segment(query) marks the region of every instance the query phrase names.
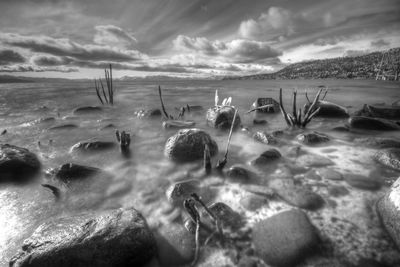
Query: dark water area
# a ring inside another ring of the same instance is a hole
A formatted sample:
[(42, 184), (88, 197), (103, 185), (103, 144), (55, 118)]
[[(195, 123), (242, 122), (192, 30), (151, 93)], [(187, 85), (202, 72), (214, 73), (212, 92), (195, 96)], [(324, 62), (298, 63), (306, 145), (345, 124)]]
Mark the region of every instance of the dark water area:
[[(258, 97), (272, 97), (279, 100), (279, 88), (283, 88), (283, 99), (287, 110), (291, 110), (292, 90), (298, 89), (298, 105), (306, 104), (305, 89), (312, 98), (321, 86), (328, 88), (327, 100), (348, 108), (351, 113), (367, 104), (390, 104), (400, 98), (400, 87), (398, 82), (355, 80), (287, 80), (281, 81), (198, 81), (116, 82), (115, 105), (111, 107), (104, 106), (102, 112), (74, 115), (73, 110), (78, 107), (99, 105), (93, 85), (87, 82), (0, 84), (0, 132), (6, 129), (7, 133), (0, 136), (0, 144), (8, 143), (26, 148), (39, 156), (43, 171), (27, 184), (17, 185), (6, 183), (0, 183), (0, 266), (7, 266), (9, 260), (35, 228), (49, 218), (64, 215), (74, 214), (84, 211), (134, 206), (143, 213), (151, 227), (166, 225), (177, 216), (167, 201), (165, 195), (166, 188), (173, 182), (202, 168), (202, 161), (186, 164), (172, 163), (163, 153), (166, 140), (178, 130), (162, 128), (162, 118), (153, 119), (137, 118), (134, 113), (142, 109), (161, 108), (157, 88), (161, 84), (167, 111), (177, 116), (179, 107), (190, 105), (200, 105), (204, 107), (204, 111), (185, 113), (185, 119), (195, 121), (195, 127), (207, 131), (218, 144), (220, 152), (213, 159), (213, 165), (223, 155), (227, 140), (227, 133), (218, 131), (207, 126), (205, 117), (207, 108), (214, 106), (215, 89), (221, 98), (232, 97), (232, 105), (238, 108), (243, 125), (254, 131), (271, 131), (285, 129), (286, 125), (280, 113), (265, 116), (267, 125), (253, 125), (254, 113), (244, 114)], [(324, 157), (332, 161), (331, 168), (344, 175), (353, 174), (378, 177), (382, 183), (381, 189), (373, 191), (355, 188), (343, 181), (303, 181), (303, 183), (322, 196), (327, 204), (320, 210), (306, 212), (325, 238), (331, 240), (333, 255), (343, 257), (350, 262), (356, 262), (361, 258), (371, 258), (400, 257), (371, 210), (372, 203), (382, 196), (390, 184), (400, 176), (398, 172), (385, 170), (371, 158), (377, 149), (365, 147), (355, 142), (354, 138), (371, 137), (399, 138), (399, 132), (360, 131), (350, 132), (335, 132), (330, 129), (346, 124), (347, 119), (329, 119), (315, 118), (306, 129), (326, 133), (332, 140), (324, 146), (304, 147), (305, 151)], [(209, 183), (215, 192), (215, 200), (225, 202), (247, 219), (250, 226), (256, 222), (290, 206), (280, 200), (256, 211), (248, 211), (241, 206), (238, 200), (246, 194), (240, 184), (230, 184), (216, 174), (202, 182)], [(256, 142), (239, 131), (233, 134), (227, 167), (236, 164), (243, 164), (261, 176), (279, 175), (285, 165), (265, 172), (247, 164), (271, 146)], [(72, 185), (49, 180), (44, 171), (70, 162), (103, 169), (111, 175), (101, 175), (77, 182)], [(132, 134), (131, 156), (128, 160), (122, 156), (118, 147), (95, 153), (76, 153), (71, 151), (71, 147), (80, 141), (93, 140), (116, 142), (115, 129), (128, 132)], [(300, 143), (291, 139), (286, 145), (276, 147), (285, 158), (290, 158), (290, 151)], [(332, 197), (329, 193), (330, 186), (344, 186), (350, 193), (340, 197)], [(42, 187), (42, 183), (50, 183), (60, 188), (63, 195), (57, 202), (50, 190)], [(52, 130), (48, 128), (72, 123), (78, 127)], [(219, 254), (212, 256), (213, 252), (207, 252), (209, 260), (224, 257)], [(207, 259), (199, 263), (208, 266)]]

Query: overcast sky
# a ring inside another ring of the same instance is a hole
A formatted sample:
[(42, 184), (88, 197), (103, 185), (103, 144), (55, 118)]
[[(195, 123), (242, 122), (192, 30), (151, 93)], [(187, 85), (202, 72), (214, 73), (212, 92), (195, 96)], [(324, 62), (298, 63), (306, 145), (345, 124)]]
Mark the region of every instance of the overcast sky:
[(205, 0), (36, 0), (0, 0), (0, 74), (10, 74), (28, 76), (82, 78), (92, 78), (102, 75), (102, 69), (110, 62), (115, 68), (114, 76), (132, 76), (165, 75), (203, 77), (214, 75), (239, 75), (272, 72), (278, 70), (287, 64), (299, 61), (361, 54), (400, 46), (400, 0)]

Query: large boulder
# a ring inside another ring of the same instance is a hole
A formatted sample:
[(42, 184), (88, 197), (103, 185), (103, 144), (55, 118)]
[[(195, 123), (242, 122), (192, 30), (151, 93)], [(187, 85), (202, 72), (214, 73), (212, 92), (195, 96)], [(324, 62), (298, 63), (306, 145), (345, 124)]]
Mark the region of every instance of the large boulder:
[(20, 181), (26, 178), (32, 177), (39, 171), (41, 166), (40, 162), (35, 154), (31, 152), (27, 149), (12, 145), (6, 144), (0, 144), (0, 182), (5, 181)]
[(374, 118), (362, 116), (354, 116), (349, 119), (349, 124), (351, 128), (367, 130), (379, 130), (383, 131), (396, 130), (400, 130), (400, 125), (397, 123), (393, 121), (385, 119), (378, 118)]
[(222, 106), (224, 107), (212, 108), (208, 109), (207, 112), (206, 118), (207, 120), (207, 124), (212, 127), (223, 130), (228, 130), (232, 127), (231, 126), (233, 122), (234, 124), (233, 128), (236, 129), (240, 126), (241, 122), (241, 120), (239, 114), (237, 114), (234, 123), (233, 121), (235, 110), (233, 107), (229, 106)]
[(371, 105), (365, 104), (361, 110), (357, 111), (356, 111), (354, 115), (359, 116), (382, 118), (396, 120), (400, 120), (400, 106), (391, 106), (385, 105), (379, 106), (381, 105)]
[(254, 109), (267, 105), (273, 105), (270, 107), (260, 109), (257, 109), (256, 112), (261, 113), (275, 113), (280, 111), (280, 107), (278, 102), (272, 98), (259, 98), (252, 104), (252, 108)]
[(377, 202), (376, 207), (382, 223), (385, 228), (400, 250), (400, 177), (392, 186), (384, 196)]
[(309, 254), (316, 251), (314, 248), (319, 244), (319, 238), (315, 228), (310, 222), (307, 215), (300, 210), (294, 209), (288, 211), (282, 212), (256, 223), (254, 226), (252, 235), (256, 253), (268, 264), (275, 266), (295, 266), (305, 258)]
[[(317, 103), (317, 107), (320, 108), (320, 109), (316, 115), (317, 116), (321, 117), (336, 118), (345, 118), (349, 117), (349, 114), (347, 109), (346, 108), (331, 102), (325, 101), (320, 101)], [(311, 104), (307, 104), (305, 110), (306, 111), (307, 111)]]
[(400, 171), (400, 148), (391, 148), (387, 149), (381, 150), (374, 154), (374, 159), (383, 165), (390, 168)]
[(210, 151), (210, 155), (213, 156), (218, 152), (218, 147), (217, 143), (213, 140), (209, 134), (202, 130), (194, 128), (189, 129), (184, 129), (180, 130), (174, 135), (169, 138), (166, 143), (164, 153), (170, 159), (182, 162), (185, 162), (197, 160), (203, 158), (204, 154), (204, 150), (206, 143), (208, 146)]
[(13, 257), (10, 262), (10, 267), (49, 267), (58, 266), (63, 267), (74, 266), (78, 267), (99, 266), (142, 266), (148, 262), (154, 255), (156, 251), (156, 244), (153, 235), (149, 229), (145, 220), (141, 214), (133, 208), (122, 210), (122, 209), (106, 211), (98, 214), (89, 213), (61, 218), (51, 219), (39, 226), (29, 238), (25, 240), (22, 247), (22, 251)]

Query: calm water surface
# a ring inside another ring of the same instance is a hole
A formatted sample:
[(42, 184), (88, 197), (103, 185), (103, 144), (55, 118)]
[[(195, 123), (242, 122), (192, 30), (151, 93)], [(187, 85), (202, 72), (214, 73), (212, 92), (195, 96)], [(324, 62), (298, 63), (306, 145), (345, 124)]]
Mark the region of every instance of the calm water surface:
[[(106, 108), (101, 114), (73, 116), (72, 109), (82, 106), (99, 105), (92, 83), (44, 83), (0, 84), (0, 130), (7, 129), (8, 133), (0, 138), (0, 143), (8, 143), (27, 148), (39, 156), (44, 170), (70, 162), (101, 168), (111, 173), (111, 177), (96, 177), (89, 181), (84, 181), (78, 186), (71, 187), (48, 180), (43, 173), (27, 185), (19, 186), (0, 184), (0, 265), (6, 265), (9, 259), (21, 245), (22, 241), (41, 223), (49, 217), (72, 214), (80, 211), (133, 206), (142, 211), (151, 226), (168, 222), (170, 213), (165, 197), (165, 189), (178, 174), (198, 168), (202, 162), (177, 166), (162, 156), (165, 142), (176, 130), (164, 130), (160, 119), (150, 120), (136, 118), (134, 113), (140, 109), (159, 108), (157, 85), (161, 84), (167, 110), (172, 114), (178, 114), (175, 107), (190, 105), (201, 105), (206, 109), (214, 105), (214, 93), (218, 88), (220, 99), (231, 96), (233, 105), (238, 106), (243, 125), (256, 130), (273, 130), (285, 128), (285, 123), (280, 114), (266, 116), (268, 125), (253, 127), (253, 114), (245, 114), (257, 97), (272, 97), (278, 100), (278, 91), (280, 87), (284, 89), (284, 99), (287, 109), (291, 110), (291, 91), (298, 88), (300, 105), (305, 103), (304, 93), (306, 88), (311, 96), (317, 92), (317, 87), (323, 85), (330, 89), (326, 99), (346, 107), (351, 111), (361, 108), (364, 103), (391, 103), (400, 98), (400, 83), (354, 80), (292, 80), (288, 81), (213, 81), (115, 82), (116, 89), (115, 106)], [(351, 139), (361, 136), (389, 136), (396, 137), (396, 133), (363, 132), (355, 133), (336, 133), (329, 130), (333, 127), (345, 124), (346, 119), (314, 119), (308, 128), (330, 134), (334, 140), (330, 151), (316, 148), (310, 149), (314, 153), (326, 155), (336, 163), (334, 168), (344, 173), (357, 173), (366, 175), (377, 167), (369, 156), (375, 151), (355, 146)], [(80, 141), (95, 139), (106, 141), (115, 141), (114, 128), (101, 129), (108, 124), (113, 124), (117, 129), (128, 131), (133, 135), (131, 147), (132, 157), (128, 160), (121, 156), (117, 147), (113, 150), (91, 154), (75, 154), (69, 152), (71, 146)], [(228, 165), (240, 163), (245, 164), (268, 148), (239, 133), (234, 133)], [(221, 155), (226, 145), (226, 133), (220, 133), (206, 126), (205, 112), (187, 114), (185, 119), (194, 120), (197, 127), (207, 130), (218, 143)], [(342, 212), (349, 212), (351, 203), (369, 197), (371, 193), (354, 190), (347, 199)], [(41, 183), (53, 183), (66, 193), (58, 203), (49, 191), (40, 186)], [(54, 131), (47, 131), (49, 127), (67, 123), (77, 124), (79, 128)], [(238, 204), (221, 193), (220, 199), (239, 209)], [(35, 120), (49, 117), (57, 118), (54, 122), (36, 124)], [(248, 217), (257, 218), (256, 214), (242, 212)], [(288, 148), (281, 148), (284, 155)]]

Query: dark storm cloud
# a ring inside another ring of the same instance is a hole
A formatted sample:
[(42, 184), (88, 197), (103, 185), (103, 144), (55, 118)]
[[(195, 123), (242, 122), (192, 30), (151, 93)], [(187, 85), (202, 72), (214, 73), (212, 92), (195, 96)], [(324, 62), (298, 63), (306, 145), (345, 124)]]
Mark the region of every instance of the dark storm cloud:
[(7, 65), (11, 63), (21, 63), (25, 62), (25, 58), (20, 54), (12, 50), (0, 50), (0, 65)]

